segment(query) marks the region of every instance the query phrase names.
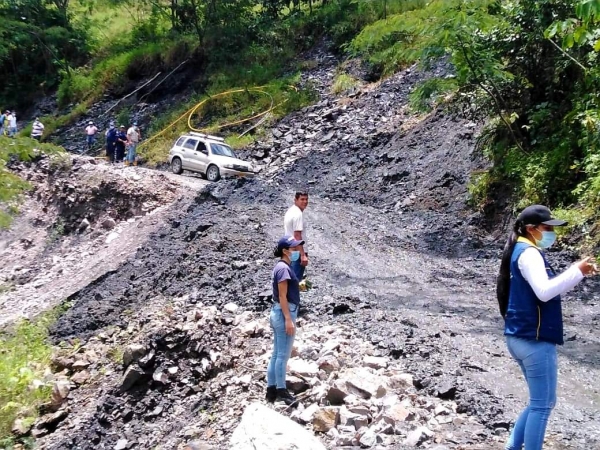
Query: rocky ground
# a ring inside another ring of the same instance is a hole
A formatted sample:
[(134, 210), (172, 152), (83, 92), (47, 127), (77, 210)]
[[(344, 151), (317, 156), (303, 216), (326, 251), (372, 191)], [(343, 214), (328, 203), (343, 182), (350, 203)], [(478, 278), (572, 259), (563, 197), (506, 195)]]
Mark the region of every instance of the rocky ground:
[(193, 198), (195, 192), (206, 182), (194, 177), (181, 177), (136, 167), (111, 166), (103, 160), (86, 157), (52, 158), (44, 157), (31, 163), (14, 164), (10, 168), (32, 184), (33, 188), (25, 203), (20, 208), (21, 212), (10, 230), (0, 232), (0, 284), (3, 288), (0, 294), (0, 325), (12, 322), (16, 317), (34, 315), (61, 302), (96, 279), (114, 270), (147, 239), (149, 234), (162, 224), (164, 213), (174, 201), (183, 198)]
[[(505, 349), (494, 293), (494, 281), (504, 229), (490, 229), (485, 216), (467, 206), (469, 175), (485, 164), (473, 149), (480, 124), (444, 108), (418, 118), (407, 109), (407, 95), (417, 82), (432, 74), (414, 67), (375, 85), (365, 84), (347, 96), (336, 97), (328, 92), (336, 61), (318, 52), (318, 65), (304, 76), (317, 84), (322, 101), (277, 123), (269, 136), (244, 152), (263, 168), (256, 180), (234, 180), (190, 188), (194, 196), (173, 196), (162, 209), (155, 226), (113, 270), (80, 286), (68, 297), (72, 305), (51, 331), (54, 341), (62, 344), (54, 360), (54, 402), (32, 431), (42, 449), (244, 448), (265, 429), (264, 422), (279, 424), (297, 442), (303, 442), (302, 430), (255, 404), (264, 401), (264, 372), (270, 352), (270, 334), (266, 320), (270, 303), (271, 247), (281, 232), (281, 221), (297, 187), (309, 187), (307, 240), (311, 259), (308, 274), (314, 288), (303, 294), (297, 343), (290, 366), (290, 386), (303, 400), (298, 410), (274, 408), (314, 434), (326, 448), (361, 448), (500, 449), (507, 436), (507, 429), (525, 403), (525, 387), (518, 370)], [(560, 356), (559, 403), (550, 423), (547, 449), (599, 449), (600, 445), (598, 377), (598, 285), (586, 280), (564, 306), (568, 341)], [(576, 257), (565, 251), (553, 255), (562, 268)], [(442, 63), (431, 71), (445, 77), (450, 69)], [(90, 226), (94, 229), (102, 225), (100, 216)], [(244, 410), (248, 411), (235, 434)]]

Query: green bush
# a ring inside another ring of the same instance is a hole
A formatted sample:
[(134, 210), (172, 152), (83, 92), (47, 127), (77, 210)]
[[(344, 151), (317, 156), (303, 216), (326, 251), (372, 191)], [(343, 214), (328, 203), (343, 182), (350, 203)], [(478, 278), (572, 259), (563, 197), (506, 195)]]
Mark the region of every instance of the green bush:
[(439, 104), (444, 98), (446, 96), (456, 91), (459, 86), (454, 78), (443, 78), (433, 77), (419, 84), (411, 93), (409, 97), (409, 102), (412, 109), (418, 112), (429, 112)]
[(339, 73), (341, 74), (336, 75), (331, 88), (331, 92), (336, 95), (345, 94), (349, 93), (356, 88), (360, 86), (360, 82), (356, 79), (350, 75), (343, 73)]
[(10, 442), (12, 425), (17, 418), (22, 419), (25, 424), (32, 424), (38, 414), (38, 408), (50, 398), (51, 386), (44, 381), (44, 373), (49, 364), (52, 352), (52, 348), (47, 339), (49, 325), (55, 321), (54, 312), (43, 316), (34, 321), (20, 321), (13, 331), (0, 334), (0, 441)]

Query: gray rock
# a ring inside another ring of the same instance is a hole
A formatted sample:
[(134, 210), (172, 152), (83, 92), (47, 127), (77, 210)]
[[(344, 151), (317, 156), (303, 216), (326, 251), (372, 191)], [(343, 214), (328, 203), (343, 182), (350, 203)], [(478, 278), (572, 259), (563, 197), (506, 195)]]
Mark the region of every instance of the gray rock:
[(364, 356), (363, 362), (366, 366), (374, 369), (378, 369), (385, 368), (388, 366), (388, 362), (387, 358), (383, 357), (368, 356)]
[(128, 445), (128, 440), (126, 439), (119, 439), (116, 444), (114, 448), (114, 450), (123, 450), (127, 449)]
[(228, 450), (326, 450), (325, 446), (314, 436), (297, 423), (269, 408), (259, 403), (252, 403), (245, 410), (240, 423), (232, 434)]
[(376, 433), (372, 430), (370, 429), (366, 429), (361, 435), (359, 441), (361, 447), (365, 448), (369, 448), (373, 446), (377, 443), (377, 437)]
[(215, 447), (205, 442), (201, 441), (193, 441), (184, 445), (184, 446), (182, 450), (215, 450)]
[(375, 373), (372, 369), (363, 367), (346, 369), (339, 373), (339, 379), (335, 382), (335, 386), (339, 389), (348, 393), (356, 395), (365, 399), (369, 399), (373, 397), (378, 398), (384, 397), (388, 391), (387, 379)]
[(144, 377), (145, 373), (140, 367), (135, 364), (129, 366), (126, 371), (124, 375), (123, 380), (121, 384), (121, 391), (126, 391), (130, 389), (143, 377)]
[(84, 218), (80, 223), (79, 227), (78, 227), (80, 231), (84, 231), (89, 228), (91, 224), (90, 223), (88, 220), (89, 219)]
[(11, 430), (14, 435), (19, 436), (23, 436), (27, 434), (28, 434), (32, 427), (32, 424), (28, 424), (25, 420), (21, 419), (16, 419), (13, 424)]
[(90, 374), (87, 370), (83, 370), (83, 371), (78, 372), (74, 375), (71, 377), (71, 381), (79, 385), (86, 383), (89, 379), (90, 378)]
[(239, 306), (236, 304), (232, 302), (225, 304), (223, 308), (223, 309), (231, 313), (235, 313), (239, 310)]
[(290, 373), (294, 373), (300, 376), (309, 378), (317, 375), (319, 371), (319, 368), (316, 363), (307, 361), (297, 358), (291, 358), (288, 363), (288, 368)]
[(419, 427), (409, 433), (407, 437), (404, 441), (404, 445), (412, 446), (416, 446), (425, 441), (429, 437), (433, 435), (433, 432), (426, 427)]
[(56, 382), (53, 386), (51, 397), (52, 404), (55, 406), (59, 406), (68, 398), (70, 391), (70, 383), (66, 381), (60, 381)]
[(131, 344), (124, 349), (123, 356), (123, 365), (126, 367), (133, 363), (138, 361), (145, 356), (147, 350), (145, 346), (140, 344)]
[(296, 394), (301, 393), (305, 391), (309, 388), (309, 384), (304, 380), (298, 377), (292, 376), (288, 376), (286, 379), (286, 386), (288, 390)]
[(340, 369), (340, 364), (337, 358), (330, 354), (320, 358), (317, 362), (319, 369), (323, 370), (327, 373), (331, 373)]
[(91, 365), (90, 364), (87, 360), (81, 359), (83, 360), (78, 360), (72, 365), (72, 369), (76, 371), (80, 371), (85, 369), (89, 367)]
[(116, 226), (117, 225), (115, 220), (111, 218), (107, 218), (101, 223), (102, 227), (108, 230), (111, 230), (115, 228)]
[(300, 423), (304, 423), (304, 424), (312, 422), (314, 414), (319, 410), (319, 406), (315, 403), (313, 404), (312, 404), (306, 408), (299, 414), (298, 419)]

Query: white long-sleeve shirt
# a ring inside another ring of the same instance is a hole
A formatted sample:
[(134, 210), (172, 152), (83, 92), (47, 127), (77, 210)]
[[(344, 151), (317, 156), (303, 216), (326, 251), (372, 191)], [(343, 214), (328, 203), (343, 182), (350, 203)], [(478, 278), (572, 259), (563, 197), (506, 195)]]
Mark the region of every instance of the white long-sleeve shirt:
[(548, 276), (542, 255), (536, 248), (530, 247), (523, 251), (518, 261), (518, 267), (523, 276), (532, 288), (537, 298), (542, 301), (546, 302), (557, 296), (570, 290), (578, 284), (584, 277), (577, 265), (573, 265), (568, 269), (559, 275), (551, 279)]

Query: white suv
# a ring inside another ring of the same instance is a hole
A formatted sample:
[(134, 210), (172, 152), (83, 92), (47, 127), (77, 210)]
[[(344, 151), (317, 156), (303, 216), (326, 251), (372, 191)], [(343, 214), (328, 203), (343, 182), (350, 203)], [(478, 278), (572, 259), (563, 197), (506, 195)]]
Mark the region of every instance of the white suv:
[(225, 176), (253, 177), (255, 173), (250, 163), (238, 159), (232, 148), (226, 144), (222, 138), (201, 133), (189, 132), (179, 138), (169, 153), (169, 163), (174, 174), (180, 174), (185, 170), (198, 172), (210, 181), (216, 181)]

